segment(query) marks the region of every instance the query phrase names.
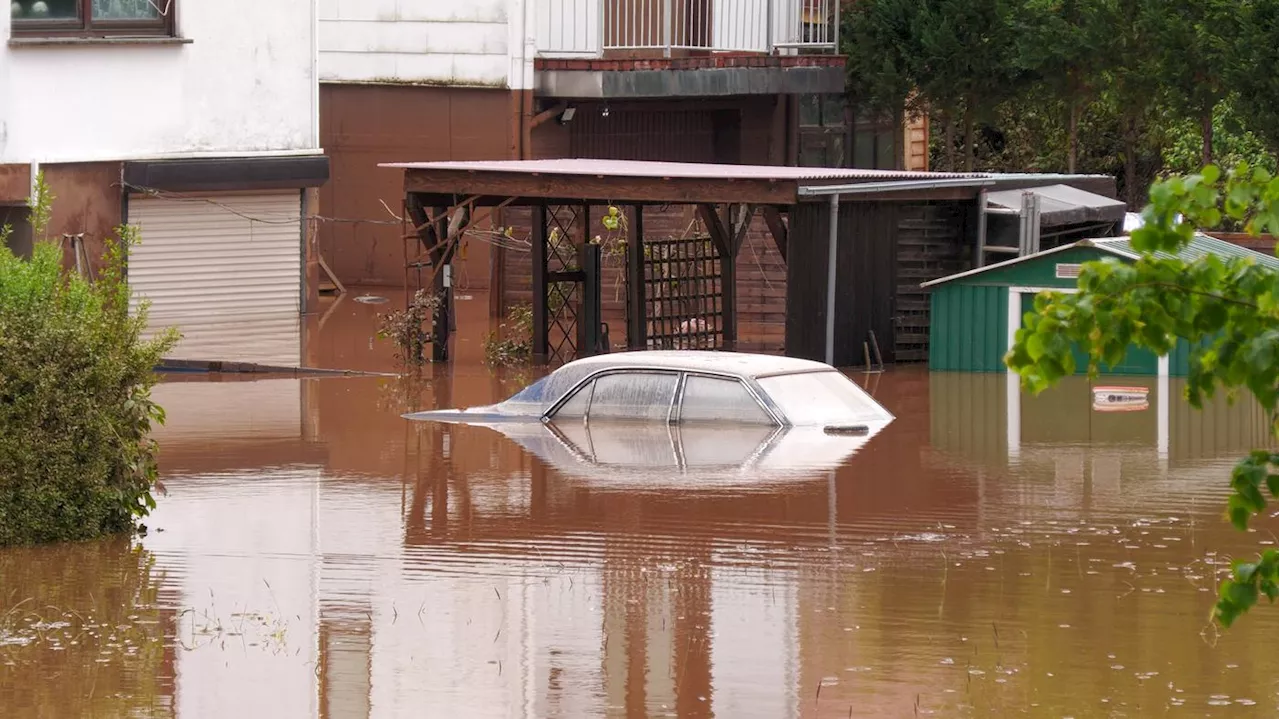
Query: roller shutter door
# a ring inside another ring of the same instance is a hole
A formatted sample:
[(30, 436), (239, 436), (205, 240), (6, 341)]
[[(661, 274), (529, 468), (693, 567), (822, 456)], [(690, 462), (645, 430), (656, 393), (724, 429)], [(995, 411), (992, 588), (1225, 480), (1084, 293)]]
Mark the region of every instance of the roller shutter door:
[(299, 190), (153, 197), (131, 196), (128, 203), (128, 223), (139, 228), (141, 242), (131, 249), (127, 277), (133, 293), (133, 308), (143, 296), (151, 301), (149, 328), (177, 326), (184, 337), (168, 357), (179, 359), (235, 361), (291, 366), (298, 366), (301, 352), (300, 303), (302, 268), (302, 196)]

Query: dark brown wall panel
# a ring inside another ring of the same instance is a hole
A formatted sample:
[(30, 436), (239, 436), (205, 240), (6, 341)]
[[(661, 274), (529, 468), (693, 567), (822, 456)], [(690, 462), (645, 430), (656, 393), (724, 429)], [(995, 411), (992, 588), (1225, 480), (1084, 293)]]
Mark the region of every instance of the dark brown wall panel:
[[(85, 246), (95, 271), (100, 270), (105, 238), (114, 237), (116, 228), (122, 223), (121, 163), (117, 162), (47, 164), (41, 166), (45, 180), (54, 199), (47, 235), (56, 239), (64, 234), (84, 234)], [(64, 254), (64, 262), (69, 268), (75, 264), (68, 246)]]
[[(508, 159), (512, 126), (511, 95), (507, 90), (456, 88), (325, 84), (320, 89), (322, 146), (331, 159), (330, 180), (321, 190), (322, 215), (339, 220), (322, 221), (319, 235), (321, 253), (345, 283), (400, 285), (403, 281), (403, 248), (400, 224), (378, 224), (392, 219), (382, 202), (399, 215), (403, 202), (402, 171), (377, 167), (384, 162)], [(487, 288), (489, 245), (472, 239), (456, 267), (459, 279), (465, 277), (468, 288)]]

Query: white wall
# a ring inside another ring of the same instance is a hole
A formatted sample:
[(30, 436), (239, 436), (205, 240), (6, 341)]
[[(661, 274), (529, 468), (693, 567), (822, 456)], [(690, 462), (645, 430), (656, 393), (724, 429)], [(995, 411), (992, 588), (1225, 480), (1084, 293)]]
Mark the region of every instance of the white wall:
[(331, 82), (388, 82), (503, 87), (508, 86), (509, 61), (508, 56), (509, 34), (508, 17), (516, 17), (523, 0), (320, 0), (320, 80)]
[(319, 144), (315, 59), (316, 0), (176, 0), (179, 35), (193, 42), (179, 45), (9, 46), (10, 13), (0, 14), (0, 162), (40, 162), (110, 160), (202, 153), (226, 154), (317, 149)]

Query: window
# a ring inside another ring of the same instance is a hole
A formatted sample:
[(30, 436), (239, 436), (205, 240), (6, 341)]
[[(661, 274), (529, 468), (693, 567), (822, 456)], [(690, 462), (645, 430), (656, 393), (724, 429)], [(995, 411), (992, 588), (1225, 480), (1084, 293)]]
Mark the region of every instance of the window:
[(174, 0), (11, 0), (12, 29), (15, 36), (64, 36), (77, 37), (130, 36), (167, 36), (173, 33)]
[(775, 425), (773, 420), (740, 382), (736, 380), (693, 375), (689, 375), (686, 380), (680, 411), (680, 420), (688, 422), (729, 420), (742, 423)]
[(893, 416), (849, 379), (837, 371), (828, 371), (772, 376), (759, 379), (759, 383), (792, 422), (796, 424), (827, 424), (849, 422), (887, 421)]
[(580, 419), (586, 417), (591, 401), (595, 382), (591, 381), (581, 387), (551, 415), (556, 419)]
[(629, 372), (609, 374), (596, 379), (589, 410), (589, 419), (626, 419), (667, 420), (677, 384), (677, 376), (673, 373), (652, 373)]
[(844, 96), (839, 94), (811, 94), (799, 96), (799, 156), (796, 163), (801, 166), (828, 167), (845, 167), (848, 160), (845, 145), (846, 126)]
[(897, 144), (897, 135), (898, 129), (892, 117), (879, 118), (860, 114), (854, 123), (853, 142), (853, 167), (861, 169), (886, 169), (890, 170), (898, 168)]

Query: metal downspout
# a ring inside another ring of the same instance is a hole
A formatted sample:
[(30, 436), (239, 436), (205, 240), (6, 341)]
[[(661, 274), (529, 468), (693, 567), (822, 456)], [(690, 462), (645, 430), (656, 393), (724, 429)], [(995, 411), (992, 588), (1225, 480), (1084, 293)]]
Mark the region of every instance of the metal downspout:
[(839, 201), (839, 194), (831, 194), (829, 202), (830, 213), (828, 235), (827, 299), (826, 310), (826, 341), (825, 360), (827, 364), (834, 366), (834, 344), (835, 328), (836, 272), (838, 233)]

